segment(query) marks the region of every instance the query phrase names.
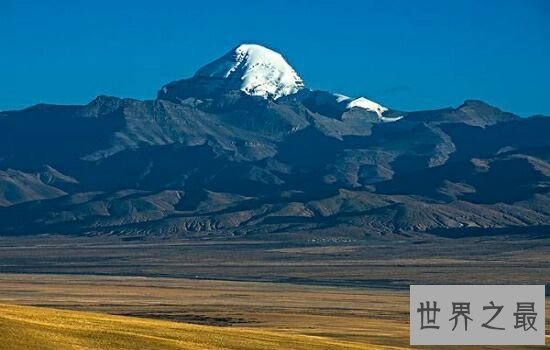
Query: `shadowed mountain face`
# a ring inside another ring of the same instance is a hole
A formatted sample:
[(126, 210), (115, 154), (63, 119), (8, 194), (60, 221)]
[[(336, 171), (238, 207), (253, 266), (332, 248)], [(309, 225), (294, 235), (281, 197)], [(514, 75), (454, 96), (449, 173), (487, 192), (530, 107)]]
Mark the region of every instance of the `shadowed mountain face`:
[[(221, 83), (217, 68), (209, 64), (206, 74), (168, 84), (160, 92), (157, 100), (143, 101), (101, 96), (85, 106), (62, 106), (40, 105), (21, 111), (0, 113), (0, 233), (5, 234), (56, 233), (109, 233), (158, 236), (261, 235), (302, 232), (359, 237), (394, 233), (439, 232), (481, 229), (545, 228), (550, 224), (550, 118), (540, 117), (523, 119), (478, 101), (468, 101), (458, 108), (408, 113), (393, 112), (374, 103), (358, 107), (339, 95), (305, 89), (287, 66), (265, 64), (256, 54), (249, 64), (246, 55), (236, 51), (235, 55), (224, 56), (224, 61), (240, 60), (238, 72), (250, 82), (245, 89), (235, 85), (241, 78), (232, 77), (231, 83)], [(256, 86), (259, 78), (279, 76), (271, 71), (247, 70), (248, 64), (282, 70), (293, 78), (291, 89), (285, 89), (278, 80), (264, 88)], [(272, 99), (270, 91), (279, 94)]]

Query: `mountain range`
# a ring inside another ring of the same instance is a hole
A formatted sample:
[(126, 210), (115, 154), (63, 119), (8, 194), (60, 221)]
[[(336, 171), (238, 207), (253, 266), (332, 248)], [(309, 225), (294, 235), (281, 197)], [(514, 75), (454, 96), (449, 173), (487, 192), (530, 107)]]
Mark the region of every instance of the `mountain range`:
[(547, 233), (550, 226), (550, 117), (538, 116), (522, 118), (477, 100), (469, 100), (455, 108), (410, 112), (394, 110), (363, 97), (349, 97), (336, 93), (310, 89), (282, 55), (259, 45), (243, 44), (198, 70), (193, 77), (168, 83), (160, 88), (156, 99), (142, 101), (101, 95), (86, 105), (37, 105), (23, 110), (0, 112), (0, 234), (9, 235), (48, 233), (202, 237), (242, 236), (255, 237), (319, 235), (355, 237), (428, 234), (455, 237), (463, 235), (524, 232)]

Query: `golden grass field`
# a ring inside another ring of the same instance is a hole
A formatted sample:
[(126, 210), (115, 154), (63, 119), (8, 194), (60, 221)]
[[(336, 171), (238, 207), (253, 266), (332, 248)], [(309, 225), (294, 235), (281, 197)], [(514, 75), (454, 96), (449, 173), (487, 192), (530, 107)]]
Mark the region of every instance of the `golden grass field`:
[[(408, 284), (486, 283), (491, 284), (550, 284), (550, 240), (513, 239), (497, 237), (454, 240), (370, 241), (366, 244), (328, 246), (304, 245), (256, 241), (159, 241), (127, 242), (107, 237), (47, 237), (0, 238), (0, 350), (23, 349), (263, 349), (409, 349)], [(550, 302), (547, 301), (547, 325), (550, 325)]]
[(408, 308), (408, 292), (383, 289), (370, 289), (296, 285), (280, 283), (266, 283), (113, 276), (15, 274), (0, 274), (0, 349), (226, 349), (409, 349)]
[(362, 289), (295, 285), (291, 284), (177, 279), (116, 276), (65, 275), (0, 274), (0, 303), (38, 306), (130, 316), (215, 325), (219, 330), (242, 328), (274, 332), (278, 334), (311, 336), (358, 344), (374, 344), (400, 347), (408, 344), (408, 293)]
[(44, 349), (58, 350), (71, 349), (185, 349), (193, 350), (200, 349), (240, 349), (245, 350), (268, 349), (335, 349), (368, 349), (368, 346), (354, 344), (318, 337), (282, 334), (268, 331), (196, 325), (158, 320), (136, 318), (95, 313), (0, 304), (0, 348), (13, 350)]

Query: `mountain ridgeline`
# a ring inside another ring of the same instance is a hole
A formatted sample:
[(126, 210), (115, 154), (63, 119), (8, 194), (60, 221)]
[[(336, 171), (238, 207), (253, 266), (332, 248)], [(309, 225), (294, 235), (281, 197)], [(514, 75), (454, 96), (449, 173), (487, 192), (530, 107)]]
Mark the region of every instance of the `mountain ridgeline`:
[(101, 96), (84, 106), (37, 105), (23, 110), (0, 113), (0, 235), (49, 233), (200, 237), (241, 236), (268, 238), (274, 236), (303, 237), (307, 235), (362, 237), (395, 234), (432, 234), (456, 237), (462, 235), (525, 232), (545, 234), (550, 226), (550, 117), (520, 118), (479, 101), (467, 101), (457, 108), (412, 112), (398, 112), (362, 97), (353, 98), (329, 92), (310, 90), (281, 55), (259, 45), (242, 45), (199, 70), (195, 76), (167, 84), (160, 89), (157, 99), (144, 101)]

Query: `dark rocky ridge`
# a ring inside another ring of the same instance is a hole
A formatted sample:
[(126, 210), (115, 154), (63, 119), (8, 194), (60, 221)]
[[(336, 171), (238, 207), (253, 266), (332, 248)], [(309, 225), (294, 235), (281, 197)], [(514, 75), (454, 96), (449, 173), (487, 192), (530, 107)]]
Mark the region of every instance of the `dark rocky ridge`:
[(454, 236), (464, 232), (546, 228), (550, 225), (549, 175), (550, 169), (550, 117), (520, 118), (479, 101), (467, 101), (457, 108), (407, 113), (387, 111), (384, 116), (404, 116), (400, 121), (385, 123), (372, 112), (354, 108), (348, 110), (330, 101), (330, 93), (306, 90), (275, 100), (247, 95), (240, 91), (205, 91), (205, 78), (177, 81), (168, 96), (159, 91), (159, 99), (147, 101), (101, 96), (84, 106), (38, 105), (24, 110), (0, 113), (0, 233), (6, 235), (61, 232), (75, 234), (179, 235), (185, 237), (290, 234), (298, 232), (359, 238), (368, 235), (434, 233), (445, 235), (445, 230), (452, 230)]

